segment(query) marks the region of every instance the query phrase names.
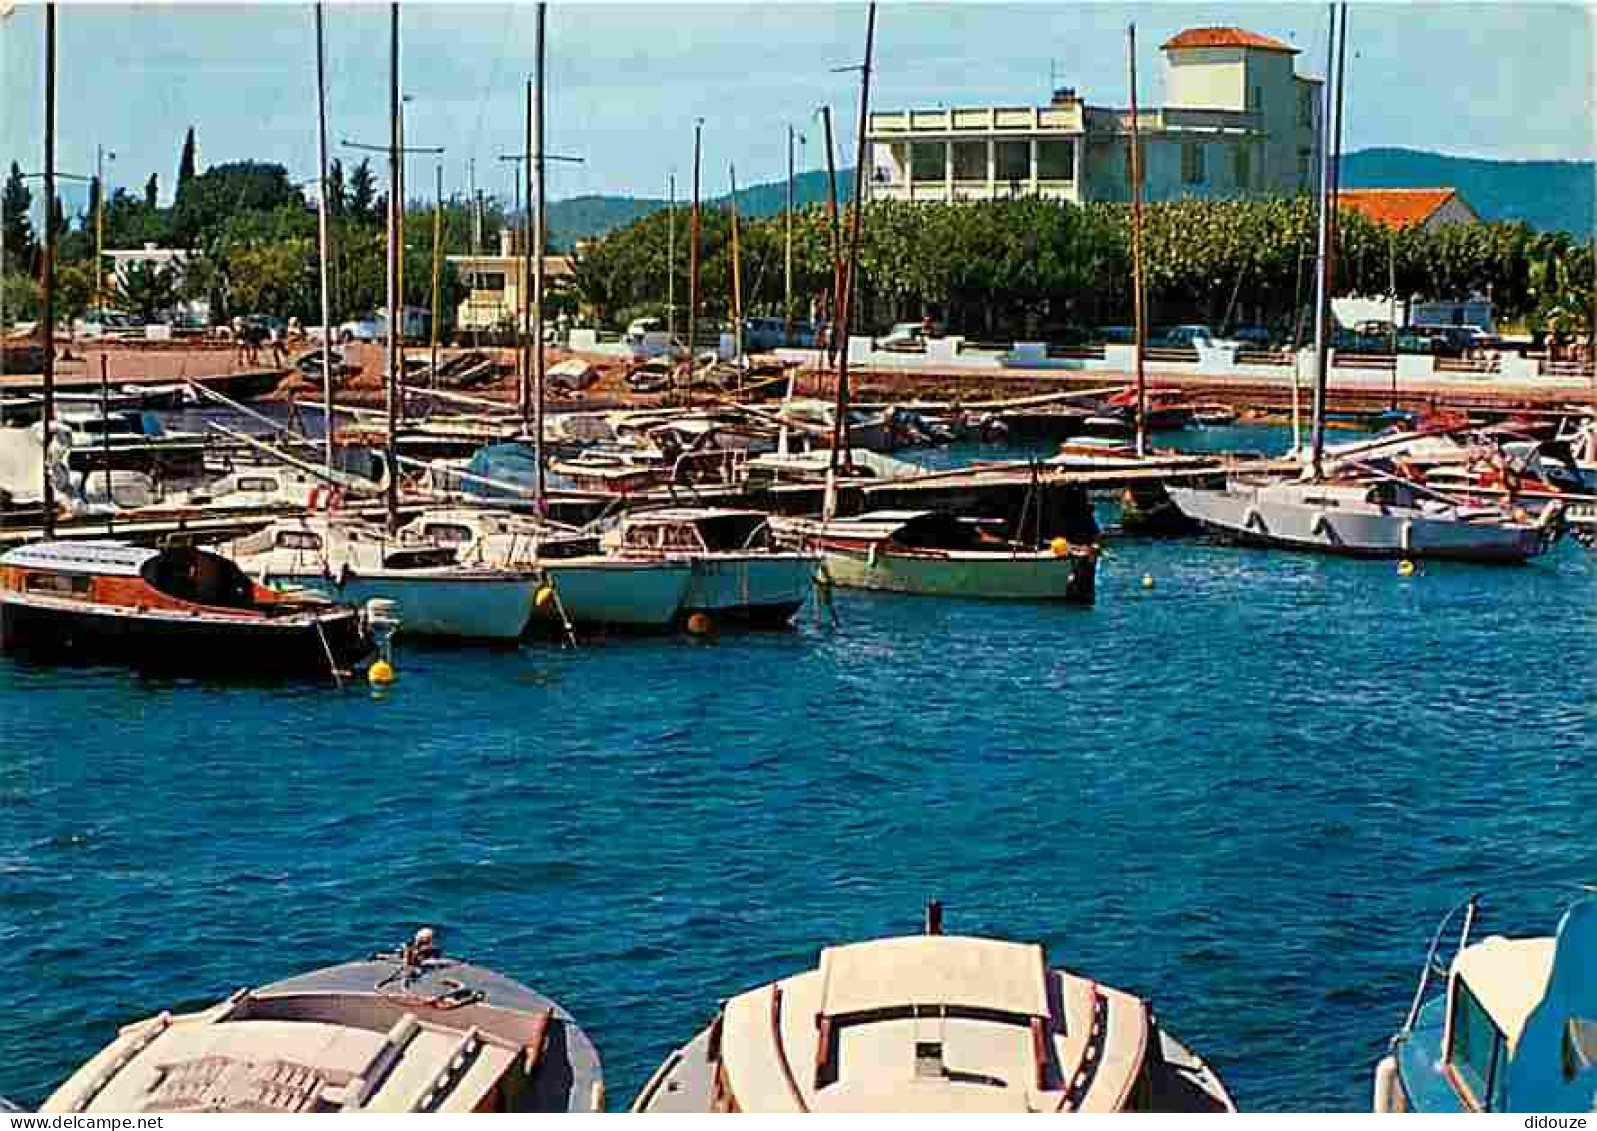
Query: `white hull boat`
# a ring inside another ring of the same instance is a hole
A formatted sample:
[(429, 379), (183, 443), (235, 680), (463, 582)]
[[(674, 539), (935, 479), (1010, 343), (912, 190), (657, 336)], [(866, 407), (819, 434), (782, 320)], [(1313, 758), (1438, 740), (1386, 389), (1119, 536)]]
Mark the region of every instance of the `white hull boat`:
[(1398, 480), (1248, 483), (1233, 479), (1224, 490), (1168, 487), (1170, 498), (1189, 519), (1236, 542), (1361, 557), (1459, 560), (1487, 562), (1524, 562), (1545, 552), (1559, 536), (1558, 507), (1547, 508), (1536, 522), (1515, 520), (1496, 507), (1467, 508), (1417, 492)]
[(277, 522), (259, 533), (233, 543), (229, 552), (243, 569), (263, 584), (281, 590), (309, 590), (343, 603), (362, 603), (374, 597), (394, 601), (406, 635), (489, 641), (518, 640), (529, 624), (542, 578), (538, 572), (459, 564), (452, 546), (403, 546), (375, 527), (318, 516)]
[(455, 545), (462, 563), (538, 573), (551, 582), (560, 607), (538, 610), (534, 616), (563, 616), (573, 625), (649, 630), (665, 629), (675, 621), (694, 571), (691, 562), (662, 559), (630, 558), (601, 552), (598, 538), (548, 526), (532, 517), (500, 509), (456, 508), (426, 512), (401, 530), (401, 536), (417, 538), (424, 544)]
[(981, 524), (937, 512), (879, 512), (827, 522), (785, 524), (805, 546), (821, 553), (820, 581), (840, 587), (907, 594), (996, 600), (1093, 602), (1097, 548), (1057, 542), (1041, 550), (987, 534)]
[(758, 512), (707, 508), (675, 508), (624, 515), (619, 532), (618, 557), (642, 560), (661, 559), (688, 564), (693, 572), (677, 616), (686, 620), (700, 613), (713, 621), (724, 620), (759, 626), (784, 626), (802, 606), (813, 587), (818, 554), (784, 550), (773, 546), (768, 519)]

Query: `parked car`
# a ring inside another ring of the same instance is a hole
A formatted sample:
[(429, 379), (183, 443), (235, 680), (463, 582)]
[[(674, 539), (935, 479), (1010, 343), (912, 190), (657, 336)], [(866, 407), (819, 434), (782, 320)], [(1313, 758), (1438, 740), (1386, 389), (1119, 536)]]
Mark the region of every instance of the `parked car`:
[(1200, 347), (1236, 347), (1240, 343), (1230, 339), (1222, 339), (1216, 336), (1209, 326), (1201, 324), (1184, 324), (1168, 328), (1154, 338), (1151, 344), (1167, 348)]
[[(378, 311), (342, 323), (338, 328), (338, 340), (343, 343), (359, 342), (375, 342), (384, 340), (388, 333), (386, 312)], [(426, 308), (404, 307), (401, 328), (402, 339), (409, 341), (424, 341), (430, 336), (430, 313)]]
[[(893, 325), (887, 334), (875, 340), (873, 344), (875, 349), (893, 352), (925, 352), (927, 336), (924, 322), (905, 322)], [(936, 336), (935, 327), (931, 336)]]
[(788, 334), (788, 324), (781, 317), (745, 317), (743, 325), (743, 346), (746, 351), (766, 351), (784, 347), (795, 348), (808, 348), (814, 346), (816, 339), (815, 327), (811, 323), (796, 321), (792, 323), (792, 334)]
[[(302, 355), (295, 360), (294, 367), (303, 375), (314, 380), (320, 380), (322, 375), (322, 349), (318, 348)], [(347, 363), (342, 352), (334, 348), (330, 353), (331, 372), (335, 377), (360, 373), (360, 367)]]
[(381, 326), (377, 315), (369, 314), (340, 324), (337, 331), (338, 340), (344, 343), (357, 342), (375, 342), (381, 337)]

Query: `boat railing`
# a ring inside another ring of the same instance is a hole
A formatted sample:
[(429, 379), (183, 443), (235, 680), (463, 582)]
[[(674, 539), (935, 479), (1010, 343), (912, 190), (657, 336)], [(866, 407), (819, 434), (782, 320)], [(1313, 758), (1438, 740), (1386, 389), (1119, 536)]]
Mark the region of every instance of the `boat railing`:
[(1463, 912), (1463, 921), (1457, 949), (1461, 951), (1467, 945), (1476, 914), (1480, 897), (1480, 893), (1472, 893), (1469, 897), (1449, 910), (1438, 925), (1429, 945), (1421, 977), (1408, 1014), (1402, 1027), (1392, 1040), (1394, 1046), (1402, 1042), (1411, 1034), (1425, 1000), (1430, 981), (1434, 974), (1446, 979), (1449, 969), (1438, 964), (1437, 955), (1447, 926), (1459, 913)]

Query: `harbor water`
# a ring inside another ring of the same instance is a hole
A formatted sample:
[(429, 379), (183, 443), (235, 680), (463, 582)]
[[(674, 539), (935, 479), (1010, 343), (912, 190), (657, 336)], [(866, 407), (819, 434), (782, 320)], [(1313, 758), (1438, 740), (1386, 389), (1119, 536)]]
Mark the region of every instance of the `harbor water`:
[(1373, 1066), (1407, 1009), (1430, 933), (1445, 908), (1482, 889), (1485, 929), (1546, 934), (1578, 883), (1597, 878), (1597, 557), (1568, 541), (1528, 568), (1428, 565), (1406, 578), (1392, 564), (1232, 549), (1197, 540), (1114, 540), (1102, 562), (1095, 608), (1042, 607), (838, 594), (835, 624), (807, 608), (789, 632), (449, 650), (401, 644), (392, 689), (252, 686), (146, 678), (117, 669), (36, 667), (0, 657), (0, 942), (12, 971), (0, 1016), (0, 1093), (35, 1104), (130, 1020), (387, 947), (431, 923), (448, 949), (531, 984), (571, 1009), (604, 1054), (612, 1108), (626, 1105), (658, 1063), (735, 991), (813, 965), (822, 945), (915, 929), (927, 897), (945, 901), (950, 930), (1043, 941), (1053, 962), (1150, 998), (1161, 1020), (1220, 1069), (1242, 1109), (1367, 1110)]

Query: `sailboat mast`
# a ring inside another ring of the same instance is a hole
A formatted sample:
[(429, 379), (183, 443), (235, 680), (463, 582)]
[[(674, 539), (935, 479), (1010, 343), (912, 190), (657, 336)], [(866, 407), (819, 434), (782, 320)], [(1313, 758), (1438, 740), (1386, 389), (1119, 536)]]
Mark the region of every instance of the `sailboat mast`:
[(832, 447), (829, 468), (835, 472), (841, 448), (845, 469), (852, 466), (850, 431), (847, 421), (848, 389), (848, 330), (858, 274), (858, 258), (862, 220), (865, 203), (865, 167), (869, 158), (867, 141), (870, 81), (876, 7), (874, 2), (869, 5), (864, 59), (861, 69), (861, 85), (856, 138), (856, 160), (848, 254), (838, 328), (844, 336), (839, 356), (836, 404), (834, 408)]
[(831, 310), (827, 312), (831, 325), (828, 337), (828, 359), (835, 354), (837, 321), (842, 299), (841, 287), (843, 254), (840, 221), (837, 176), (829, 105), (823, 105), (820, 109), (823, 121), (827, 163), (829, 196), (828, 205), (828, 216), (831, 235), (833, 273), (831, 292)]
[(533, 230), (532, 143), (535, 90), (535, 79), (529, 78), (526, 83), (525, 146), (523, 154), (524, 165), (518, 167), (518, 195), (520, 179), (525, 179), (526, 210), (522, 213), (522, 264), (520, 296), (520, 324), (522, 335), (519, 362), (520, 376), (518, 402), (523, 428), (528, 428), (532, 415), (532, 352), (530, 342), (532, 315), (533, 262), (532, 258)]
[(323, 410), (325, 465), (327, 472), (332, 474), (334, 458), (334, 430), (331, 353), (333, 339), (330, 306), (329, 267), (330, 253), (328, 188), (329, 184), (325, 76), (324, 30), (324, 5), (318, 0), (315, 10), (318, 128), (318, 152), (320, 183), (318, 214), (319, 228), (318, 239), (320, 301), (322, 336), (321, 362), (324, 400)]
[(792, 342), (794, 314), (793, 309), (793, 232), (794, 210), (795, 146), (795, 129), (790, 123), (787, 130), (788, 138), (787, 154), (788, 160), (788, 170), (786, 190), (784, 268), (784, 344), (791, 346)]
[(429, 320), (430, 340), (429, 386), (436, 386), (438, 366), (442, 237), (442, 213), (443, 167), (441, 162), (436, 166), (431, 299), (431, 311)]
[(536, 505), (540, 515), (545, 513), (547, 504), (543, 446), (545, 403), (545, 357), (543, 341), (544, 313), (544, 247), (546, 242), (544, 124), (546, 81), (546, 3), (539, 2), (536, 11), (536, 83), (535, 100), (531, 120), (533, 132), (529, 140), (529, 153), (533, 176), (533, 246), (531, 250), (533, 270), (533, 330), (530, 348), (533, 361), (535, 404), (533, 445), (536, 470)]
[(1310, 471), (1316, 479), (1322, 472), (1325, 404), (1330, 352), (1328, 327), (1331, 281), (1330, 275), (1331, 187), (1334, 174), (1332, 150), (1332, 102), (1338, 27), (1336, 5), (1328, 5), (1327, 68), (1321, 103), (1321, 168), (1320, 172), (1315, 327), (1316, 359), (1312, 405)]
[(729, 202), (729, 210), (732, 265), (731, 278), (731, 305), (734, 331), (733, 335), (735, 354), (741, 366), (743, 355), (743, 333), (741, 255), (735, 166), (729, 166), (729, 179), (731, 194)]
[(1130, 100), (1130, 164), (1131, 168), (1134, 332), (1134, 370), (1136, 394), (1135, 415), (1135, 451), (1139, 457), (1147, 454), (1145, 353), (1146, 325), (1146, 310), (1143, 235), (1143, 179), (1136, 69), (1136, 46), (1135, 27), (1128, 24), (1128, 53)]
[(675, 303), (674, 299), (675, 263), (675, 216), (676, 204), (674, 171), (668, 175), (668, 246), (667, 269), (667, 329), (668, 341), (675, 341)]
[(54, 218), (55, 186), (56, 6), (49, 2), (45, 14), (45, 94), (44, 161), (45, 232), (41, 268), (41, 295), (43, 334), (42, 481), (43, 531), (46, 538), (53, 538), (55, 530), (55, 497), (51, 472), (54, 431), (54, 262), (56, 247), (56, 234)]
[(389, 533), (398, 533), (398, 468), (396, 438), (398, 419), (397, 383), (400, 379), (399, 344), (399, 276), (398, 215), (403, 206), (400, 196), (400, 101), (399, 56), (400, 7), (397, 2), (391, 4), (390, 51), (390, 185), (387, 225), (387, 255), (386, 272), (388, 380), (385, 385), (387, 420), (386, 446), (387, 482), (385, 494)]
[(695, 352), (694, 342), (696, 318), (698, 303), (700, 211), (700, 168), (703, 118), (696, 120), (695, 129), (689, 243), (690, 260), (689, 269), (689, 292), (687, 318), (687, 379), (689, 390), (693, 379)]

